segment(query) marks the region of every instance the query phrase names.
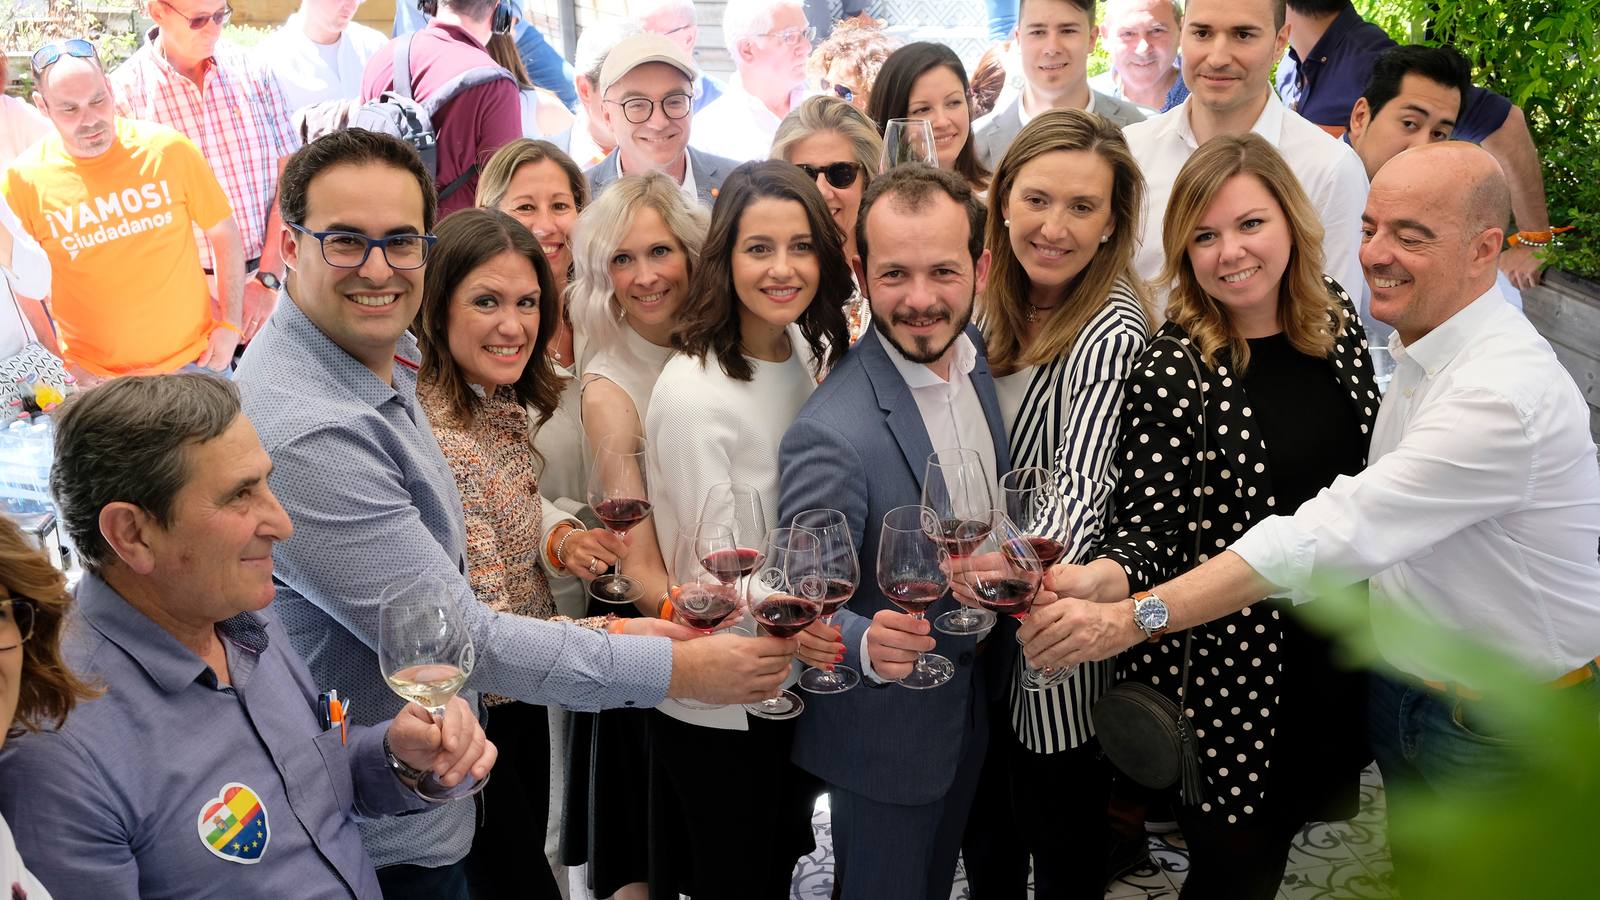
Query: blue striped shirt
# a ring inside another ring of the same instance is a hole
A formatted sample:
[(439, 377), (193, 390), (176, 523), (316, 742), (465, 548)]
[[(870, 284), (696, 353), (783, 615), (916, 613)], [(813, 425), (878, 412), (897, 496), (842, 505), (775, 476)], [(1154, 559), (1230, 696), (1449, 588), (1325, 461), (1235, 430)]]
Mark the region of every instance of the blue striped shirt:
[[(237, 373), (245, 410), (275, 466), (268, 483), (290, 516), (295, 535), (275, 546), (276, 608), (297, 651), (305, 657), (318, 685), (337, 688), (350, 697), (356, 724), (390, 719), (404, 704), (385, 683), (377, 657), (379, 601), (387, 590), (429, 575), (454, 586), (476, 650), (476, 664), (463, 696), (471, 702), (479, 691), (581, 710), (621, 706), (654, 707), (665, 698), (671, 674), (671, 645), (666, 639), (617, 637), (577, 627), (499, 613), (473, 599), (465, 572), (463, 509), (453, 477), (415, 395), (416, 371), (398, 360), (417, 360), (416, 344), (409, 334), (400, 339), (391, 387), (322, 333), (286, 293), (243, 357)], [(455, 802), (415, 815), (362, 824), (366, 846), (376, 865), (446, 866), (463, 858), (472, 843), (474, 803)]]

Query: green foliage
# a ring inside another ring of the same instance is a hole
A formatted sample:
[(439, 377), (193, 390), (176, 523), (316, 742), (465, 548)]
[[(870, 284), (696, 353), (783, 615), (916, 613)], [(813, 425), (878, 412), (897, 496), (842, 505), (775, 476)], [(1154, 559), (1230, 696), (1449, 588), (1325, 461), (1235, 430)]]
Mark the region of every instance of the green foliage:
[(113, 69), (134, 52), (138, 44), (137, 25), (142, 5), (131, 0), (88, 2), (81, 0), (49, 0), (42, 16), (24, 16), (16, 3), (0, 2), (0, 50), (23, 55), (24, 61), (11, 71), (12, 78), (19, 82), (18, 95), (26, 97), (31, 89), (31, 78), (24, 57), (48, 41), (78, 37), (88, 38), (97, 46), (106, 69)]
[(1576, 226), (1578, 230), (1560, 239), (1545, 255), (1547, 263), (1584, 277), (1600, 278), (1600, 141), (1600, 39), (1600, 0), (1524, 0), (1520, 2), (1431, 2), (1427, 0), (1370, 0), (1356, 3), (1357, 9), (1398, 36), (1406, 31), (1395, 23), (1430, 21), (1433, 42), (1450, 41), (1474, 63), (1477, 82), (1506, 96), (1524, 110), (1543, 164), (1551, 224)]

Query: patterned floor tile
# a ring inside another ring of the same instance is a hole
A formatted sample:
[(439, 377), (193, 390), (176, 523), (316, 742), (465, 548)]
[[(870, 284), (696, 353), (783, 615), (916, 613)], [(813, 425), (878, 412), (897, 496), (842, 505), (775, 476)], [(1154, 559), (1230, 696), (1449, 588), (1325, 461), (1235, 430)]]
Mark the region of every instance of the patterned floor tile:
[(1332, 865), (1286, 872), (1279, 895), (1282, 900), (1393, 900), (1395, 895), (1390, 887), (1375, 876), (1357, 860), (1348, 860)]

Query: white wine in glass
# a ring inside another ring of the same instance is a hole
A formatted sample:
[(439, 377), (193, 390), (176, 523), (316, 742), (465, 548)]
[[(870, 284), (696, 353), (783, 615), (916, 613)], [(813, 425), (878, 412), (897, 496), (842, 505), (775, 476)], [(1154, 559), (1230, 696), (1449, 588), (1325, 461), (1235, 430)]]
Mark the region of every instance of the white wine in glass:
[[(381, 599), (379, 614), (379, 657), (381, 671), (392, 690), (409, 702), (415, 702), (427, 709), (435, 722), (441, 722), (448, 702), (462, 689), (473, 668), (474, 648), (452, 588), (440, 579), (425, 577), (389, 589)], [(420, 797), (431, 802), (445, 802), (478, 793), (489, 780), (467, 776), (453, 787), (444, 786), (431, 771), (413, 788)]]

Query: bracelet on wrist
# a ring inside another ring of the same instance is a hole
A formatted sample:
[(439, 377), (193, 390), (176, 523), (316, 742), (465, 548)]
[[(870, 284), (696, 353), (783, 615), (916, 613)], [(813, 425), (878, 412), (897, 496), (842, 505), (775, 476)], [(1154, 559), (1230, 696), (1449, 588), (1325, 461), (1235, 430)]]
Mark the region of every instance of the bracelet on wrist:
[(425, 771), (414, 768), (394, 754), (387, 732), (383, 739), (383, 748), (387, 763), (393, 772), (403, 780), (413, 783), (421, 781), (426, 775)]
[[(556, 542), (551, 556), (553, 561), (558, 569), (564, 569), (566, 565), (564, 555), (565, 544), (575, 532), (588, 530), (575, 524), (569, 523), (562, 523), (568, 525), (567, 529)], [(554, 530), (551, 537), (554, 538)], [(561, 525), (555, 526), (559, 529)]]

